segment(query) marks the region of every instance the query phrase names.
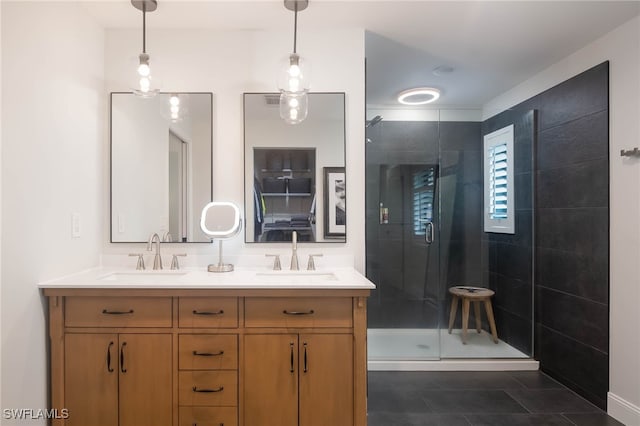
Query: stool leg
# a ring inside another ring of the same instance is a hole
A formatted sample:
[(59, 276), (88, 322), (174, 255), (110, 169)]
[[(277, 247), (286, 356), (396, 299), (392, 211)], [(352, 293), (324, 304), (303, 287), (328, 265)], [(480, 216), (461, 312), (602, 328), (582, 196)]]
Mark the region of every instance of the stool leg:
[(454, 295), (452, 295), (452, 300), (451, 304), (450, 313), (449, 324), (448, 333), (451, 334), (454, 323), (457, 310), (458, 302), (458, 297)]
[(478, 301), (474, 301), (474, 312), (476, 324), (476, 329), (479, 334), (481, 333), (481, 317), (480, 302)]
[(490, 326), (491, 331), (494, 343), (498, 344), (498, 339), (496, 327), (493, 313), (492, 306), (490, 299), (486, 299), (484, 302), (488, 321)]
[(463, 344), (467, 344), (467, 334), (469, 314), (470, 302), (468, 298), (462, 298), (462, 340)]

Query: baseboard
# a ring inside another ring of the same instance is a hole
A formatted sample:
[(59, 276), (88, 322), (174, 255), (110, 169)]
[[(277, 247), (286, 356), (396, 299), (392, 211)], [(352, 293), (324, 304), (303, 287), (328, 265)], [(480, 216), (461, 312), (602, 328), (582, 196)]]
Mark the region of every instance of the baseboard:
[(640, 426), (640, 407), (637, 406), (610, 392), (607, 393), (607, 411), (609, 415), (627, 426)]
[(446, 360), (422, 361), (384, 361), (368, 360), (368, 367), (369, 371), (534, 371), (539, 369), (539, 362), (531, 359), (515, 360), (498, 359), (468, 360)]

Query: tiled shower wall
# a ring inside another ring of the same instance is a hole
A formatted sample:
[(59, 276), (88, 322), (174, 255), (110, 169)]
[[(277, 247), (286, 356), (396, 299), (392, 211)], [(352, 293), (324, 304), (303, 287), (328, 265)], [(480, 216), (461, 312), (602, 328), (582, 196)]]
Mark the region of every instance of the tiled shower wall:
[(528, 355), (532, 355), (533, 337), (533, 216), (533, 157), (535, 118), (535, 111), (521, 111), (516, 108), (504, 112), (484, 122), (482, 132), (483, 136), (513, 123), (514, 129), (515, 234), (491, 233), (482, 232), (483, 260), (483, 286), (494, 290), (493, 307), (499, 338)]
[(609, 67), (606, 61), (514, 107), (517, 111), (536, 110), (537, 118), (535, 157), (535, 325), (535, 358), (541, 362), (541, 369), (602, 408), (606, 408), (606, 396), (608, 388), (608, 362), (609, 226), (608, 97)]

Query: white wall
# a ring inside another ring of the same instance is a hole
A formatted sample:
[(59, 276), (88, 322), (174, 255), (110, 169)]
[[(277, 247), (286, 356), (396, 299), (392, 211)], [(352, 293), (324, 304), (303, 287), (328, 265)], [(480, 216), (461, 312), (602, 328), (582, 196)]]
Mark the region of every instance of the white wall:
[[(2, 240), (2, 102), (0, 101), (0, 241)], [(2, 99), (2, 56), (0, 53), (0, 99)], [(0, 4), (0, 48), (2, 45), (2, 8)], [(0, 333), (2, 329), (2, 291), (0, 290)], [(0, 288), (2, 285), (2, 254), (1, 243), (0, 246)], [(0, 367), (0, 405), (2, 401), (2, 372)], [(0, 352), (0, 366), (2, 365), (2, 360), (1, 349)]]
[[(99, 256), (102, 225), (102, 154), (106, 104), (103, 75), (104, 31), (76, 5), (57, 3), (3, 2), (1, 6), (2, 56), (2, 183), (1, 300), (2, 408), (46, 408), (48, 380), (44, 302), (36, 285), (40, 281), (67, 274), (97, 264)], [(81, 238), (71, 239), (71, 212), (81, 214)], [(3, 419), (2, 424), (47, 424), (43, 421), (12, 421)]]
[(608, 404), (609, 414), (628, 425), (640, 425), (640, 343), (638, 328), (640, 324), (640, 274), (638, 267), (640, 260), (640, 159), (621, 158), (620, 151), (640, 146), (640, 18), (635, 18), (520, 85), (484, 105), (483, 116), (488, 118), (606, 60), (610, 61), (610, 271), (610, 384)]
[[(274, 92), (280, 60), (289, 53), (291, 42), (291, 31), (276, 32), (248, 31), (221, 32), (210, 30), (149, 30), (147, 36), (152, 71), (155, 76), (163, 80), (162, 91), (193, 91), (214, 92), (216, 106), (214, 110), (213, 189), (214, 199), (231, 201), (244, 206), (243, 92)], [(349, 183), (347, 243), (317, 245), (313, 252), (355, 257), (355, 267), (364, 272), (365, 241), (364, 212), (364, 29), (336, 30), (319, 32), (306, 32), (298, 47), (299, 52), (313, 63), (312, 91), (346, 92), (346, 147), (347, 179)], [(106, 32), (105, 70), (108, 91), (126, 91), (130, 73), (135, 71), (135, 59), (139, 45), (139, 31), (113, 29)], [(257, 254), (274, 251), (273, 245), (245, 245), (241, 235), (225, 243), (225, 254)], [(105, 223), (105, 254), (127, 253), (135, 249), (134, 245), (108, 244), (108, 228)], [(217, 245), (189, 245), (178, 249), (189, 254), (217, 254)], [(289, 248), (282, 245), (276, 251), (287, 253)], [(107, 201), (109, 191), (107, 182), (103, 192)], [(301, 255), (312, 244), (302, 244)]]
[[(114, 214), (112, 218), (113, 237), (115, 241), (145, 241), (151, 233), (156, 232), (162, 235), (162, 231), (168, 230), (169, 214), (169, 122), (158, 114), (160, 107), (155, 108), (160, 98), (148, 99), (140, 99), (131, 95), (118, 95), (112, 103), (113, 138), (120, 142), (112, 146), (112, 161), (118, 173), (114, 174), (112, 200)], [(148, 102), (155, 105), (150, 109)]]

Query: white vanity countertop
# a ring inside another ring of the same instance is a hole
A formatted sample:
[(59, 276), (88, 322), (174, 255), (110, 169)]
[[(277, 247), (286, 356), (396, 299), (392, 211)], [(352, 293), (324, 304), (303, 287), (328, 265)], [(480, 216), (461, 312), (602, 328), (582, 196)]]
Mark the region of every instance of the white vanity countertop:
[(233, 272), (219, 273), (207, 272), (206, 268), (188, 268), (177, 270), (152, 270), (138, 271), (131, 269), (101, 267), (84, 271), (60, 278), (39, 283), (39, 288), (98, 289), (255, 289), (326, 289), (359, 290), (374, 289), (375, 285), (353, 268), (344, 267), (327, 269), (291, 271), (287, 270), (277, 271), (261, 268), (238, 268)]

